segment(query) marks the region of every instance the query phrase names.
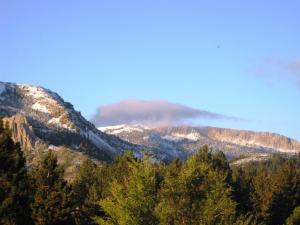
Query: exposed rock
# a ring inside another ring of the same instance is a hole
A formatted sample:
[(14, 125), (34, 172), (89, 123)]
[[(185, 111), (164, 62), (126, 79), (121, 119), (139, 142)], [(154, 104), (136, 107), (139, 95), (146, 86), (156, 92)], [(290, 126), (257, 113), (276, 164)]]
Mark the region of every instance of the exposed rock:
[(8, 83), (0, 82), (1, 89), (0, 96), (0, 117), (7, 121), (12, 130), (12, 136), (14, 141), (19, 142), (21, 147), (24, 151), (29, 162), (33, 162), (39, 153), (46, 151), (50, 146), (58, 147), (62, 146), (75, 152), (86, 155), (94, 159), (105, 161), (110, 161), (117, 154), (122, 152), (127, 149), (131, 149), (135, 151), (140, 151), (141, 147), (129, 143), (114, 136), (108, 135), (96, 129), (94, 125), (82, 117), (81, 113), (76, 111), (70, 103), (66, 102), (56, 93), (41, 87), (29, 85)]
[(161, 149), (167, 154), (182, 158), (193, 153), (202, 146), (206, 144), (216, 150), (222, 150), (228, 158), (245, 157), (251, 157), (254, 159), (259, 158), (253, 156), (277, 153), (295, 154), (300, 152), (300, 143), (290, 138), (281, 135), (265, 132), (258, 132), (210, 127), (195, 127), (183, 126), (173, 127), (153, 128), (145, 127), (141, 125), (116, 125), (118, 126), (104, 127), (100, 127), (99, 129), (109, 134), (113, 134), (127, 141), (152, 148)]
[(21, 147), (24, 151), (28, 152), (35, 148), (35, 143), (37, 140), (37, 138), (33, 131), (32, 126), (29, 125), (26, 119), (27, 118), (19, 114), (9, 117), (4, 117), (3, 120), (4, 122), (9, 124), (9, 126), (12, 131), (12, 138), (15, 142), (19, 142)]

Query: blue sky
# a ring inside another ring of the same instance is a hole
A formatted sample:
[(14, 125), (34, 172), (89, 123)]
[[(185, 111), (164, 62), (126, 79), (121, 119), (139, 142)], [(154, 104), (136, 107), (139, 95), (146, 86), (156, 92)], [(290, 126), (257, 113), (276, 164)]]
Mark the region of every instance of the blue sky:
[(246, 121), (226, 120), (203, 120), (194, 122), (204, 125), (247, 129), (280, 133), (300, 140), (300, 45), (299, 12), (300, 2), (296, 0), (286, 1), (273, 0), (231, 1), (206, 0), (202, 1), (168, 1), (160, 0), (142, 1), (97, 1), (62, 1), (0, 0), (0, 80), (10, 82), (26, 83), (40, 85), (56, 91), (66, 100), (72, 102), (76, 109), (89, 119), (94, 115), (98, 107), (127, 99), (160, 100), (186, 105), (195, 109), (200, 109), (228, 116), (243, 118)]

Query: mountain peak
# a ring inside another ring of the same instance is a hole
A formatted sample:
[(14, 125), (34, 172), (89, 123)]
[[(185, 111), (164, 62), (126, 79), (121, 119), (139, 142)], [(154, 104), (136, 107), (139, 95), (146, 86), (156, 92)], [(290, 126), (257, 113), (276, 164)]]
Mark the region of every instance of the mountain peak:
[(136, 146), (112, 136), (106, 134), (96, 129), (94, 125), (85, 119), (79, 112), (74, 109), (73, 105), (65, 101), (56, 93), (48, 89), (38, 86), (23, 84), (8, 83), (0, 82), (0, 116), (4, 118), (10, 125), (13, 130), (15, 141), (22, 143), (22, 148), (34, 152), (41, 143), (46, 146), (65, 146), (76, 151), (80, 151), (100, 160), (111, 160), (114, 155), (128, 149), (137, 149)]

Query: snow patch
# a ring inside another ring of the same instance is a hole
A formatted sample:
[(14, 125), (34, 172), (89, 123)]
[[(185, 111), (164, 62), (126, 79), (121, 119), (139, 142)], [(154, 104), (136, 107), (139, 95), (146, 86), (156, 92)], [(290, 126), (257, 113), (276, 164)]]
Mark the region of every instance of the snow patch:
[(51, 91), (38, 86), (35, 86), (23, 84), (17, 84), (18, 87), (24, 91), (26, 96), (30, 96), (34, 98), (35, 99), (45, 99), (52, 100), (53, 102), (53, 98), (56, 99), (58, 98), (58, 95), (55, 93)]
[(199, 134), (197, 133), (190, 133), (186, 134), (178, 133), (172, 133), (171, 135), (167, 135), (162, 137), (162, 138), (167, 140), (172, 141), (178, 142), (183, 140), (186, 139), (190, 140), (191, 141), (198, 141), (199, 139)]
[(185, 138), (179, 137), (168, 135), (166, 135), (161, 138), (169, 141), (171, 141), (178, 142), (183, 140)]
[(48, 114), (50, 113), (46, 106), (42, 104), (38, 103), (40, 102), (35, 102), (37, 103), (33, 104), (31, 108), (34, 110), (40, 111)]
[(26, 95), (29, 96), (33, 96), (33, 97), (38, 99), (39, 98), (48, 98), (49, 96), (43, 88), (35, 86), (20, 84), (18, 84), (18, 87), (24, 90), (25, 92), (26, 90)]
[(60, 118), (61, 117), (57, 118), (55, 117), (51, 119), (47, 122), (50, 124), (53, 124), (60, 125), (61, 127)]
[(131, 125), (133, 126), (123, 124), (123, 125), (110, 126), (104, 127), (100, 127), (97, 129), (103, 132), (115, 135), (124, 132), (130, 133), (131, 132), (142, 132), (144, 131), (141, 126), (137, 125)]
[(122, 125), (108, 126), (98, 127), (98, 131), (99, 130), (103, 132), (105, 132), (109, 130), (114, 130), (123, 128), (123, 127), (127, 125), (123, 124)]
[(76, 130), (77, 129), (72, 129), (68, 124), (64, 124), (60, 122), (60, 120), (62, 116), (61, 116), (57, 118), (55, 117), (53, 118), (48, 121), (48, 124), (52, 124), (60, 128), (69, 129), (67, 130), (71, 131), (75, 132)]
[(93, 144), (100, 148), (105, 148), (110, 150), (115, 153), (116, 153), (116, 150), (113, 148), (100, 137), (98, 136), (100, 135), (95, 134), (93, 131), (89, 130), (88, 132), (82, 133), (85, 137), (89, 139)]

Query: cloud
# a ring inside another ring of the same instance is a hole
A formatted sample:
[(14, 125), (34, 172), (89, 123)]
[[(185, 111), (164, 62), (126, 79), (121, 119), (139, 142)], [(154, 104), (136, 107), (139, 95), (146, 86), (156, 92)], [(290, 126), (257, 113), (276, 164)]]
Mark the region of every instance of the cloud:
[(299, 88), (300, 88), (300, 59), (299, 59), (292, 61), (287, 64), (286, 63), (286, 68), (294, 77), (296, 81)]
[(285, 81), (295, 84), (299, 89), (300, 87), (300, 59), (296, 59), (288, 61), (286, 60), (282, 60), (274, 58), (267, 58), (261, 62), (256, 68), (255, 74), (259, 77), (268, 79), (273, 81), (276, 79), (280, 81), (280, 82)]
[(239, 120), (238, 118), (230, 117), (215, 113), (193, 108), (180, 104), (172, 103), (167, 101), (157, 100), (125, 100), (123, 101), (98, 107), (96, 113), (91, 120), (96, 126), (105, 126), (121, 124), (132, 124), (136, 123), (143, 124), (150, 126), (179, 125), (186, 123), (191, 120), (196, 119), (218, 119)]

